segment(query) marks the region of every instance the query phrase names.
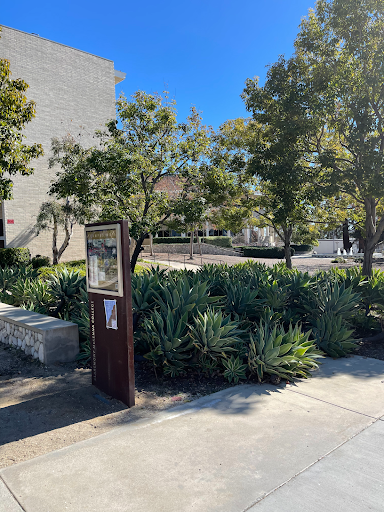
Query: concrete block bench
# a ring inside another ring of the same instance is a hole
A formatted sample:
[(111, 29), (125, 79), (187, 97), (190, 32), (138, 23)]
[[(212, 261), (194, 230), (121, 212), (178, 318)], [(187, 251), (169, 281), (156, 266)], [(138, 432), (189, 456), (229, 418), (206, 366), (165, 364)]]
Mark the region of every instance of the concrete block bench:
[(51, 364), (55, 362), (66, 362), (73, 361), (79, 352), (79, 340), (78, 327), (76, 324), (22, 309), (20, 308), (0, 303), (0, 342), (19, 348), (28, 354), (46, 364)]

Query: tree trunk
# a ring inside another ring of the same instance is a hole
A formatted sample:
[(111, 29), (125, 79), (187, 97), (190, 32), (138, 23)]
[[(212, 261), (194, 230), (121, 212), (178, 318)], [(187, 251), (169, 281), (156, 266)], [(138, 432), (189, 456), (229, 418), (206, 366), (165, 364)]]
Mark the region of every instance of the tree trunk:
[(190, 237), (190, 258), (188, 259), (193, 260), (193, 244), (194, 234), (194, 230), (192, 227)]
[(291, 251), (290, 244), (289, 242), (287, 246), (285, 243), (284, 248), (286, 264), (287, 268), (292, 269)]
[(288, 269), (292, 269), (291, 249), (290, 245), (292, 236), (292, 232), (293, 230), (291, 226), (283, 230), (284, 232), (284, 251), (285, 255), (286, 265)]
[(134, 250), (132, 254), (131, 255), (131, 272), (133, 275), (135, 268), (136, 264), (140, 254), (142, 246), (142, 244), (145, 238), (145, 236), (146, 235), (142, 236), (136, 241), (136, 245)]
[(58, 254), (57, 243), (58, 227), (57, 223), (54, 219), (53, 233), (52, 248), (52, 252), (53, 256), (52, 261), (53, 265), (59, 264), (58, 263)]
[(364, 252), (363, 267), (362, 271), (364, 276), (370, 276), (372, 272), (372, 266), (374, 249), (376, 244), (374, 239), (376, 234), (376, 211), (375, 198), (369, 197), (364, 200), (365, 206), (365, 230), (366, 234)]
[(364, 276), (370, 276), (372, 272), (373, 255), (374, 251), (374, 247), (370, 249), (368, 249), (366, 244), (366, 246), (364, 252), (363, 265), (362, 272)]
[(154, 235), (150, 234), (150, 256), (153, 256), (153, 236)]
[(348, 219), (345, 219), (344, 223), (343, 224), (343, 247), (345, 251), (349, 252), (352, 245), (350, 241), (349, 234), (349, 226)]
[(199, 249), (200, 256), (202, 256), (202, 252), (200, 240), (198, 233), (198, 230), (196, 230), (196, 236)]
[(68, 221), (65, 225), (65, 237), (63, 242), (57, 254), (57, 262), (59, 262), (62, 255), (65, 250), (68, 246), (73, 233), (73, 225), (71, 222), (69, 227), (68, 225)]

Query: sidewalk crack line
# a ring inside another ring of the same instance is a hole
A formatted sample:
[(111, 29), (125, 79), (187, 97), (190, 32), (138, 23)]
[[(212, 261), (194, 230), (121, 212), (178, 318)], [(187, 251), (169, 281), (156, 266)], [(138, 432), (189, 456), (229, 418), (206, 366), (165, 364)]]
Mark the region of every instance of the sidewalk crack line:
[(376, 421), (365, 427), (360, 431), (355, 434), (351, 437), (338, 445), (316, 460), (279, 485), (256, 500), (240, 512), (247, 512), (250, 510), (267, 497), (275, 492), (293, 480), (298, 476), (306, 471), (319, 462), (323, 459), (327, 457), (334, 452), (357, 436), (370, 427), (379, 420), (376, 419)]
[(327, 404), (344, 410), (364, 416), (376, 420), (381, 419), (374, 416), (369, 415), (346, 407), (329, 402), (320, 398), (314, 397), (305, 393), (291, 389), (287, 389), (285, 390), (295, 393)]
[(4, 485), (12, 496), (23, 512), (26, 512), (25, 508), (23, 507), (13, 492), (7, 484), (2, 476), (0, 474), (0, 479), (3, 483)]

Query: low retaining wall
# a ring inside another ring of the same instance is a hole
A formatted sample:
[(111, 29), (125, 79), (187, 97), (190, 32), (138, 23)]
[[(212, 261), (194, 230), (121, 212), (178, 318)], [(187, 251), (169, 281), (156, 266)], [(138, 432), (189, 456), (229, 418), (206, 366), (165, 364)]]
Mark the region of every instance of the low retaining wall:
[(22, 349), (25, 353), (46, 364), (51, 364), (55, 362), (66, 362), (73, 361), (79, 352), (79, 340), (78, 327), (76, 324), (22, 309), (20, 308), (0, 303), (0, 342)]
[[(158, 253), (183, 254), (189, 254), (190, 248), (189, 243), (180, 243), (178, 244), (153, 244), (153, 250), (155, 254)], [(219, 247), (209, 244), (201, 243), (202, 254), (224, 255), (231, 256), (241, 256), (241, 254), (233, 249)], [(194, 254), (199, 255), (199, 246), (196, 242), (193, 246)], [(144, 251), (142, 251), (146, 253), (150, 251), (149, 246), (144, 246)]]

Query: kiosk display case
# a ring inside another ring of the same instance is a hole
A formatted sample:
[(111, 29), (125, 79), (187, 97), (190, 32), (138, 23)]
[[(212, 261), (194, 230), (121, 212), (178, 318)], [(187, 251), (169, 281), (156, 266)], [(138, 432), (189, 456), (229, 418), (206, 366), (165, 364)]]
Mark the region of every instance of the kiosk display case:
[(87, 289), (89, 298), (91, 351), (92, 369), (92, 383), (102, 391), (111, 396), (120, 400), (130, 407), (134, 405), (134, 356), (132, 310), (130, 260), (128, 221), (116, 221), (85, 225), (86, 263), (86, 269)]

